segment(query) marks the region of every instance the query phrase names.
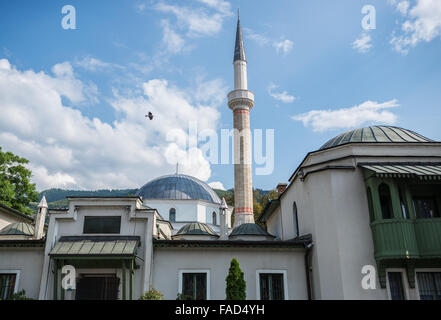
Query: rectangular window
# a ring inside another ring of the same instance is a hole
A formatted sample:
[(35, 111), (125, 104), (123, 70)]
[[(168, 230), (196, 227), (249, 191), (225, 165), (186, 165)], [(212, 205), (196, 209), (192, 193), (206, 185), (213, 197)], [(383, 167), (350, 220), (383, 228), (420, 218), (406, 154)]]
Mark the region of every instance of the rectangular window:
[(207, 300), (207, 273), (183, 273), (182, 278), (183, 283), (182, 284), (182, 294), (186, 297), (193, 300)]
[(431, 197), (417, 197), (413, 199), (413, 200), (416, 212), (417, 218), (425, 219), (426, 218), (434, 218), (439, 217), (439, 216), (436, 199)]
[(441, 300), (441, 272), (417, 272), (417, 278), (420, 297), (421, 300)]
[(284, 300), (284, 285), (283, 274), (279, 274), (261, 273), (260, 276), (260, 296), (261, 300)]
[(83, 234), (119, 234), (121, 225), (121, 216), (111, 216), (107, 217), (93, 216), (86, 216), (84, 221), (84, 225)]
[(391, 300), (405, 300), (404, 287), (403, 288), (402, 273), (400, 272), (388, 272), (389, 287), (390, 291)]
[(10, 299), (14, 292), (16, 280), (16, 274), (8, 273), (3, 273), (5, 274), (0, 274), (0, 300), (5, 300)]

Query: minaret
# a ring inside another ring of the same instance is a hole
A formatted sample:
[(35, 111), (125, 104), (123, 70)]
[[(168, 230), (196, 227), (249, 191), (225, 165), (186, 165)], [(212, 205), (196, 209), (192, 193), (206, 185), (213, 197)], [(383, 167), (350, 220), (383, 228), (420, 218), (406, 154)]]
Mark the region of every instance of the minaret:
[(241, 27), (239, 13), (238, 11), (238, 17), (236, 39), (234, 57), (234, 90), (228, 94), (228, 104), (234, 115), (234, 152), (235, 198), (235, 217), (234, 228), (245, 223), (254, 223), (253, 204), (252, 170), (251, 155), (250, 111), (254, 106), (254, 94), (248, 90), (247, 81), (247, 64)]
[(45, 197), (44, 195), (37, 207), (37, 213), (35, 219), (34, 233), (34, 237), (35, 239), (39, 239), (43, 238), (44, 234), (45, 217), (46, 217), (48, 207), (47, 202)]

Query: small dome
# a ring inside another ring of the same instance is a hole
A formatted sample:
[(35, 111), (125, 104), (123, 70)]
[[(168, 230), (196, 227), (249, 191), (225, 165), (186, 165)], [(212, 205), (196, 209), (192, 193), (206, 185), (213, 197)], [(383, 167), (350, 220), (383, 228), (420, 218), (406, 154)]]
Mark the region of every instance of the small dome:
[(13, 223), (6, 226), (2, 229), (0, 231), (0, 235), (16, 235), (33, 236), (34, 234), (34, 226), (28, 223), (22, 222), (18, 222), (20, 223)]
[(372, 127), (361, 128), (349, 131), (332, 138), (319, 149), (323, 150), (350, 143), (419, 143), (434, 142), (434, 141), (410, 130), (391, 126), (370, 126)]
[(219, 204), (222, 202), (214, 190), (205, 183), (194, 177), (178, 174), (180, 175), (172, 175), (160, 177), (149, 182), (140, 189), (135, 195), (150, 200), (155, 199), (178, 200), (201, 200)]
[(208, 225), (201, 223), (190, 223), (185, 225), (177, 232), (176, 236), (183, 235), (202, 235), (217, 236), (217, 235)]
[(233, 229), (233, 230), (230, 235), (230, 237), (241, 236), (257, 236), (274, 237), (257, 224), (253, 223), (249, 223), (247, 224), (243, 224)]

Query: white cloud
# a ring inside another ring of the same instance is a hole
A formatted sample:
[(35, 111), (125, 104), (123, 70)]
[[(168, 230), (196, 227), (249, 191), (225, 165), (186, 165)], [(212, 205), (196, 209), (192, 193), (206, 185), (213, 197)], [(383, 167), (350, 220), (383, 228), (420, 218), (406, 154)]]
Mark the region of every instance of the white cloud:
[(212, 182), (208, 184), (210, 187), (214, 189), (226, 191), (226, 190), (223, 184), (221, 183), (223, 182)]
[[(72, 103), (80, 103), (87, 98), (85, 85), (75, 77), (75, 72), (69, 63), (57, 64), (53, 69), (53, 75), (29, 70), (18, 70), (10, 64), (8, 60), (2, 59), (0, 63), (0, 109), (2, 113), (0, 120), (0, 145), (6, 150), (11, 151), (32, 161), (30, 166), (34, 173), (33, 179), (39, 190), (50, 187), (65, 187), (86, 189), (138, 187), (158, 175), (174, 172), (175, 164), (167, 161), (174, 157), (181, 162), (180, 171), (193, 175), (205, 181), (209, 179), (211, 172), (210, 164), (202, 156), (202, 152), (198, 149), (187, 151), (186, 145), (178, 141), (167, 141), (168, 135), (172, 130), (179, 130), (184, 142), (188, 137), (189, 122), (196, 122), (199, 130), (217, 128), (220, 116), (219, 112), (211, 103), (224, 88), (214, 89), (202, 102), (178, 88), (161, 79), (153, 79), (142, 84), (143, 93), (124, 97), (115, 89), (113, 97), (107, 99), (119, 114), (118, 120), (110, 124), (104, 122), (97, 118), (88, 118), (79, 110), (65, 104), (65, 98)], [(144, 116), (149, 110), (156, 116), (153, 121), (147, 120)], [(214, 87), (218, 82), (209, 82)]]
[(120, 66), (121, 65), (105, 62), (91, 56), (86, 56), (80, 60), (78, 59), (75, 60), (74, 65), (79, 67), (88, 71), (92, 71), (93, 72), (101, 70), (120, 69), (124, 69), (124, 67)]
[(278, 54), (281, 53), (285, 56), (293, 49), (293, 41), (292, 41), (288, 39), (283, 39), (279, 41), (275, 41), (271, 42), (270, 38), (265, 35), (266, 34), (261, 34), (257, 33), (251, 29), (247, 27), (243, 28), (246, 38), (247, 38), (253, 41), (258, 45), (262, 47), (268, 45), (272, 45), (275, 49)]
[(251, 40), (256, 42), (259, 46), (264, 46), (270, 43), (270, 41), (265, 35), (259, 34), (253, 31), (252, 29), (244, 27), (243, 30), (245, 34), (246, 37)]
[(401, 1), (397, 4), (396, 8), (398, 12), (399, 11), (403, 16), (407, 15), (410, 6), (410, 2), (408, 1)]
[(166, 47), (168, 52), (175, 54), (176, 54), (182, 51), (185, 45), (185, 42), (183, 38), (170, 27), (170, 24), (168, 20), (161, 20), (161, 25), (163, 29), (163, 43), (164, 43)]
[(410, 3), (406, 4), (407, 1), (403, 1), (399, 2), (395, 1), (390, 1), (389, 4), (396, 5), (397, 10), (406, 17), (404, 22), (402, 23), (400, 31), (395, 31), (390, 42), (395, 50), (403, 54), (407, 54), (409, 50), (421, 42), (429, 42), (436, 38), (441, 37), (441, 1), (437, 0), (417, 0), (415, 5), (409, 9)]
[(193, 94), (194, 98), (195, 98), (202, 103), (206, 103), (217, 107), (221, 105), (225, 101), (226, 97), (226, 93), (228, 89), (228, 87), (222, 79), (205, 80), (202, 76), (196, 80), (197, 87)]
[(297, 121), (301, 121), (305, 127), (312, 127), (313, 131), (318, 132), (334, 129), (346, 129), (359, 127), (367, 123), (395, 124), (397, 120), (397, 116), (388, 109), (400, 106), (395, 99), (381, 103), (371, 101), (367, 101), (361, 104), (352, 107), (333, 110), (313, 110), (303, 114), (293, 116), (292, 119)]
[(229, 2), (222, 0), (196, 0), (220, 12), (224, 15), (227, 16), (231, 16), (232, 14), (231, 9), (231, 5)]
[(274, 92), (274, 89), (276, 89), (279, 87), (274, 84), (270, 84), (268, 88), (267, 89), (269, 95), (275, 99), (284, 103), (290, 103), (294, 102), (295, 98), (295, 97), (289, 94), (288, 93), (287, 91), (279, 92)]
[(358, 39), (355, 40), (352, 45), (353, 49), (357, 50), (360, 53), (365, 53), (369, 51), (369, 50), (372, 46), (371, 40), (372, 40), (370, 35), (366, 32), (363, 32)]
[(277, 53), (278, 53), (282, 52), (285, 57), (293, 48), (293, 42), (290, 40), (286, 39), (284, 40), (283, 40), (276, 42), (273, 43), (273, 47), (276, 49)]
[(136, 4), (135, 3), (135, 8), (138, 13), (144, 12), (146, 10), (147, 6), (145, 3), (141, 2)]
[(166, 13), (170, 13), (175, 14), (179, 27), (187, 29), (187, 35), (191, 37), (198, 36), (211, 36), (216, 34), (221, 30), (223, 22), (225, 18), (232, 15), (230, 3), (220, 0), (200, 0), (198, 1), (208, 6), (210, 10), (201, 7), (197, 8), (193, 7), (187, 7), (175, 5), (170, 5), (163, 2), (158, 3), (155, 7), (156, 10)]

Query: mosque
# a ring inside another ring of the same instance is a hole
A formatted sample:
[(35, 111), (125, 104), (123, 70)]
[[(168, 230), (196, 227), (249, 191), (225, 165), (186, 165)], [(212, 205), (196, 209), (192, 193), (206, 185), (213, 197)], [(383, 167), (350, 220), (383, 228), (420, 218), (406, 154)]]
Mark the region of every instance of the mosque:
[[(158, 289), (167, 300), (175, 300), (180, 295), (196, 300), (225, 300), (225, 281), (231, 260), (236, 257), (244, 273), (247, 300), (382, 299), (441, 299), (441, 145), (410, 130), (388, 126), (373, 126), (349, 131), (331, 139), (319, 149), (309, 152), (287, 182), (277, 185), (278, 197), (268, 203), (258, 220), (265, 228), (254, 222), (252, 190), (250, 124), (250, 112), (254, 106), (254, 95), (247, 87), (247, 63), (241, 27), (238, 19), (234, 56), (234, 89), (228, 96), (228, 104), (234, 115), (234, 127), (244, 133), (234, 137), (234, 143), (240, 153), (241, 162), (235, 165), (235, 204), (231, 208), (205, 183), (191, 176), (177, 174), (157, 178), (147, 183), (132, 197), (95, 198), (91, 197), (68, 197), (68, 208), (50, 211), (49, 224), (44, 223), (48, 208), (45, 198), (41, 200), (34, 219), (0, 204), (0, 299), (6, 299), (23, 289), (30, 298), (45, 300), (126, 300), (137, 299), (152, 288)], [(75, 288), (66, 288), (63, 284), (63, 266), (73, 266), (75, 270)]]

